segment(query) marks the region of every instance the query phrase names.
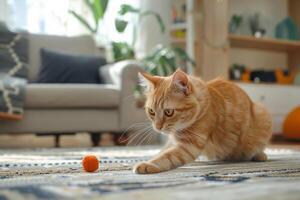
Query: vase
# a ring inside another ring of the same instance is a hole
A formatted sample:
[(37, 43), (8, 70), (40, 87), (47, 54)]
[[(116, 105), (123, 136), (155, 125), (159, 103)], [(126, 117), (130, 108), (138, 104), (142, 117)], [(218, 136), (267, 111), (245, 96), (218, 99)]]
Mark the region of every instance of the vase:
[(279, 23), (276, 27), (275, 33), (275, 37), (281, 39), (298, 40), (300, 39), (299, 29), (297, 25), (291, 17), (287, 17)]

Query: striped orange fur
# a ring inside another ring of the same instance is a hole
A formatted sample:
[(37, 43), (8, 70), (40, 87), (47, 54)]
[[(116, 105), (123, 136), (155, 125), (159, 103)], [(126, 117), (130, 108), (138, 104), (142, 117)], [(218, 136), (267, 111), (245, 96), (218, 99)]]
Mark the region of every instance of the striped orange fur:
[(141, 74), (147, 82), (148, 87), (146, 91), (147, 100), (145, 104), (146, 113), (153, 124), (153, 128), (157, 131), (168, 135), (169, 139), (166, 147), (156, 156), (149, 161), (137, 164), (134, 168), (134, 172), (139, 173), (156, 173), (172, 169), (194, 161), (201, 154), (212, 160), (239, 161), (264, 161), (268, 158), (263, 151), (271, 136), (271, 117), (265, 108), (261, 105), (253, 102), (243, 90), (233, 83), (222, 79), (217, 79), (207, 82), (205, 82), (198, 78), (189, 75), (178, 69), (174, 74), (168, 77), (161, 77), (155, 76), (145, 73)]

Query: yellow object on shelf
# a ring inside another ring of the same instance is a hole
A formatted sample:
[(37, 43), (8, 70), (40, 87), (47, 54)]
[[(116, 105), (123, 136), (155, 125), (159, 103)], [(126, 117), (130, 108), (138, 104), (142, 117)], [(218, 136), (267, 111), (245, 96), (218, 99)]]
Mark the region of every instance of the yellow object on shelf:
[(296, 73), (293, 71), (292, 71), (287, 75), (284, 74), (283, 70), (279, 69), (277, 69), (275, 70), (275, 74), (277, 82), (277, 83), (282, 84), (293, 84)]
[(171, 36), (175, 38), (185, 38), (186, 36), (186, 31), (184, 30), (176, 30), (171, 32)]
[(287, 116), (283, 124), (283, 133), (286, 138), (291, 139), (300, 139), (300, 106), (290, 112)]

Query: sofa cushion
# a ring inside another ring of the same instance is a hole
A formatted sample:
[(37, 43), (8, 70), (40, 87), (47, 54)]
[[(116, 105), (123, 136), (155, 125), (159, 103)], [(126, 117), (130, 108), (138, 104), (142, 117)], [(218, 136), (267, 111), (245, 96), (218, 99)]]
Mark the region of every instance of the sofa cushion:
[(105, 108), (109, 109), (118, 107), (119, 103), (119, 98), (120, 94), (119, 90), (115, 85), (103, 84), (40, 84), (28, 84), (26, 87), (25, 104), (25, 108), (35, 108), (33, 109), (49, 108)]
[(99, 67), (106, 64), (106, 60), (99, 56), (91, 56), (76, 54), (72, 54), (49, 50), (45, 49), (41, 49), (40, 53), (41, 59), (41, 66), (39, 74), (36, 82), (41, 83), (93, 83), (97, 84), (98, 83), (102, 83), (100, 78), (98, 72)]
[(99, 51), (99, 48), (97, 48), (94, 41), (92, 37), (88, 35), (76, 36), (77, 37), (59, 36), (55, 35), (35, 34), (30, 33), (28, 36), (29, 42), (29, 81), (33, 81), (37, 79), (38, 74), (41, 63), (40, 60), (40, 49), (43, 48), (71, 53), (71, 54), (92, 55), (99, 55), (105, 57), (105, 52)]

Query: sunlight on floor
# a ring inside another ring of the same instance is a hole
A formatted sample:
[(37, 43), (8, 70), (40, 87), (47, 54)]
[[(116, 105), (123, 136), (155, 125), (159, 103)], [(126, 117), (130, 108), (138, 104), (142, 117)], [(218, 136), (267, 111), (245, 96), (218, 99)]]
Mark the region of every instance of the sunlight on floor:
[[(0, 148), (24, 148), (31, 147), (29, 148), (44, 147), (54, 147), (55, 143), (54, 136), (37, 136), (33, 134), (1, 134), (0, 137)], [(92, 145), (90, 141), (90, 137), (88, 133), (77, 133), (79, 134), (71, 135), (62, 135), (60, 139), (60, 143), (61, 147), (89, 147)]]

